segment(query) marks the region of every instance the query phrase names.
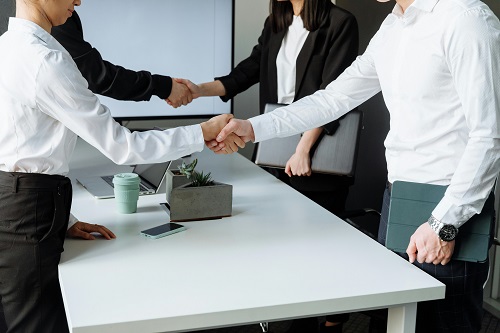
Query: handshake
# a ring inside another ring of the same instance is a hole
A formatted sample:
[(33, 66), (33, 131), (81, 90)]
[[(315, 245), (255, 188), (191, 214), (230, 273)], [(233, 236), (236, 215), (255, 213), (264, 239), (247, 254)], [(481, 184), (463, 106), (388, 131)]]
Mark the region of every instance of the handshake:
[[(238, 148), (243, 148), (248, 141), (255, 139), (252, 124), (247, 120), (234, 119), (233, 115), (224, 114), (212, 118), (209, 120), (200, 124), (202, 128), (204, 139), (207, 147), (217, 154), (229, 154), (238, 151)], [(224, 96), (226, 93), (225, 88), (221, 82), (217, 80), (197, 85), (186, 79), (172, 79), (172, 91), (168, 99), (166, 100), (168, 104), (175, 108), (189, 104), (192, 100), (202, 96)]]
[(186, 105), (192, 102), (192, 100), (202, 96), (221, 96), (225, 94), (225, 89), (220, 81), (216, 81), (204, 83), (199, 85), (195, 84), (189, 80), (185, 79), (176, 78), (172, 78), (172, 84), (171, 93), (165, 101), (171, 106), (175, 108), (181, 107)]
[(229, 114), (221, 114), (223, 115), (216, 116), (207, 121), (200, 124), (202, 129), (204, 139), (207, 147), (217, 154), (229, 154), (238, 151), (238, 148), (245, 148), (245, 143), (251, 140), (254, 141), (254, 134), (252, 124), (247, 120), (235, 119), (233, 115)]

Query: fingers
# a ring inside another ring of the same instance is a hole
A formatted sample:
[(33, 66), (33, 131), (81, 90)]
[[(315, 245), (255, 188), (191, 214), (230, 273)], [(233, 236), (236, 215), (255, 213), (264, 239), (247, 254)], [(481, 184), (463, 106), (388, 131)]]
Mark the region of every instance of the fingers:
[(285, 173), (290, 177), (292, 177), (292, 173), (290, 164), (287, 161), (285, 169)]
[(95, 224), (93, 230), (90, 232), (96, 232), (100, 234), (105, 238), (109, 240), (112, 239), (116, 238), (116, 235), (110, 230), (104, 226), (99, 225)]
[(233, 136), (232, 134), (233, 142), (240, 148), (244, 148), (246, 145), (245, 141), (241, 138), (238, 136), (234, 134)]
[(87, 240), (94, 240), (95, 236), (91, 233), (96, 233), (100, 234), (105, 238), (109, 240), (116, 238), (116, 235), (106, 227), (101, 225), (85, 223), (86, 222), (76, 222), (69, 230), (68, 228), (67, 234), (69, 237), (86, 239)]
[(220, 132), (216, 138), (217, 141), (220, 142), (224, 141), (230, 134), (236, 131), (237, 127), (237, 126), (236, 122), (229, 122)]
[(412, 237), (406, 251), (409, 257), (409, 262), (413, 264), (416, 259), (417, 249), (416, 244), (413, 240)]
[(237, 152), (239, 148), (244, 148), (245, 144), (243, 140), (236, 135), (232, 133), (227, 137), (227, 139), (219, 144), (216, 140), (215, 142), (217, 145), (210, 148), (213, 151), (217, 154), (231, 154)]
[(173, 79), (178, 83), (184, 85), (188, 88), (191, 93), (192, 98), (195, 99), (201, 97), (202, 91), (202, 90), (199, 85), (195, 84), (189, 80), (187, 79), (177, 78)]
[(451, 261), (451, 257), (447, 257), (445, 258), (441, 261), (441, 265), (445, 265)]
[(226, 126), (229, 121), (234, 117), (232, 114), (223, 114), (213, 117), (207, 121), (200, 123), (202, 130), (203, 136), (205, 141), (210, 141), (214, 140), (224, 126)]
[(87, 232), (85, 232), (80, 229), (76, 228), (74, 226), (67, 230), (67, 236), (73, 238), (78, 238), (88, 240), (94, 240), (95, 238), (93, 235)]
[(213, 141), (206, 141), (205, 143), (208, 148), (212, 151), (217, 154), (225, 154), (225, 151), (223, 150), (225, 146), (224, 142), (219, 143), (215, 140), (211, 140)]
[(192, 91), (185, 84), (181, 82), (177, 79), (172, 79), (172, 87), (171, 92), (169, 96), (166, 100), (169, 105), (175, 108), (185, 105), (190, 104), (193, 99)]
[(231, 152), (237, 152), (239, 148), (244, 148), (245, 146), (245, 142), (238, 136), (233, 133), (228, 136), (228, 137), (224, 142), (226, 146), (229, 146), (231, 150)]
[(312, 172), (310, 165), (310, 160), (309, 153), (305, 153), (295, 152), (286, 163), (285, 171), (289, 177), (294, 176), (299, 176), (301, 177), (306, 176), (311, 176)]
[(454, 251), (455, 241), (447, 242), (442, 241), (427, 223), (423, 223), (415, 232), (411, 237), (406, 253), (408, 254), (410, 263), (414, 263), (415, 260), (422, 264), (424, 263), (438, 265), (438, 264), (445, 265), (450, 262)]
[(238, 136), (245, 142), (251, 141), (255, 141), (255, 134), (251, 125), (250, 121), (233, 118), (225, 126), (219, 133), (215, 139), (219, 142), (225, 141), (228, 136), (232, 133), (236, 134)]

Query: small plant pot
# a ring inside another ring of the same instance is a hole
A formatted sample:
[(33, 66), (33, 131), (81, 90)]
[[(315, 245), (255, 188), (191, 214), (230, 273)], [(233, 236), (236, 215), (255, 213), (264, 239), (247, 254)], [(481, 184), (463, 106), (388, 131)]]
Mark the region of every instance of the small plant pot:
[(224, 217), (231, 216), (232, 212), (232, 185), (215, 182), (211, 186), (192, 187), (190, 183), (179, 186), (172, 189), (169, 203), (170, 205), (170, 221), (188, 221), (220, 218)]
[(190, 180), (177, 169), (172, 169), (174, 170), (167, 170), (165, 178), (166, 188), (166, 199), (170, 204), (172, 189), (190, 183)]

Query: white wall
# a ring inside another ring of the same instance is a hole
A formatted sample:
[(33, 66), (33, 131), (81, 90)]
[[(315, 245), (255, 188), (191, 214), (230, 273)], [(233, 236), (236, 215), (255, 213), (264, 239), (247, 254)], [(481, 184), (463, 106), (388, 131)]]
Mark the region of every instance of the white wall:
[[(257, 40), (261, 33), (265, 19), (269, 13), (269, 0), (235, 0), (235, 12), (234, 61), (235, 65), (250, 55), (253, 46), (257, 44)], [(234, 104), (233, 108), (235, 117), (245, 119), (259, 114), (258, 99), (258, 85), (255, 85), (245, 92), (238, 95), (234, 100)], [(131, 122), (128, 126), (132, 128), (151, 128), (152, 126), (169, 127), (187, 124), (193, 124), (202, 120), (197, 119), (193, 120), (179, 120), (155, 122), (151, 121), (143, 122)], [(246, 158), (251, 158), (254, 146), (252, 143), (248, 143), (246, 147), (240, 151)]]

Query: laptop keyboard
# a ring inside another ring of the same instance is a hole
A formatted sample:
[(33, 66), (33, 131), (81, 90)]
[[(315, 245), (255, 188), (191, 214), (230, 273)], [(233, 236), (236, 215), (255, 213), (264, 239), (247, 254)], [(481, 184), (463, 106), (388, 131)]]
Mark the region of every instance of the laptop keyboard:
[[(114, 188), (114, 185), (112, 181), (114, 177), (115, 176), (102, 176), (101, 178), (107, 183)], [(140, 189), (140, 192), (147, 192), (151, 190), (147, 187), (141, 182), (139, 185)]]

